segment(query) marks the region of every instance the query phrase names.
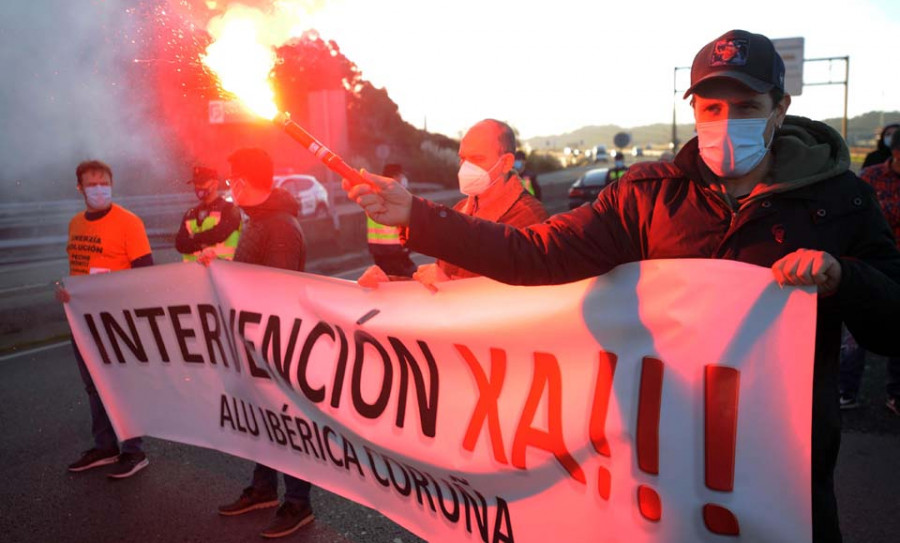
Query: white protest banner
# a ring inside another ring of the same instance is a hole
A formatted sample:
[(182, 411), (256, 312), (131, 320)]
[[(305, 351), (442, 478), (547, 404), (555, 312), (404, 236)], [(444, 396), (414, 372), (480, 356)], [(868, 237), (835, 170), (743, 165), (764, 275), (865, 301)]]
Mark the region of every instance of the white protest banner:
[(74, 334), (120, 438), (147, 435), (210, 448), (263, 463), (371, 507), (430, 541), (541, 541), (718, 542), (726, 535), (741, 541), (811, 541), (809, 459), (816, 296), (810, 289), (778, 288), (768, 269), (727, 261), (685, 260), (626, 264), (599, 278), (548, 287), (512, 287), (481, 278), (445, 283), (433, 294), (416, 282), (392, 283), (368, 291), (351, 282), (222, 261), (212, 265), (176, 264), (66, 280), (72, 298), (65, 308)]

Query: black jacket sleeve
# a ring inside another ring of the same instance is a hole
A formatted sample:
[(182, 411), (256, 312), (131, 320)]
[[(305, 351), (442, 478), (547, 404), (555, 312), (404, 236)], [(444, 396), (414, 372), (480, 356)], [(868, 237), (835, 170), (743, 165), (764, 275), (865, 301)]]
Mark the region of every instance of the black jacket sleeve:
[(416, 197), (413, 202), (407, 241), (409, 249), (445, 260), (470, 271), (505, 283), (524, 285), (560, 284), (603, 274), (620, 264), (638, 260), (630, 234), (620, 218), (617, 190), (604, 190), (594, 205), (585, 205), (568, 212), (555, 215), (543, 223), (523, 229), (478, 219)]
[(190, 236), (187, 228), (186, 223), (193, 218), (194, 209), (192, 208), (183, 216), (175, 239), (175, 247), (178, 252), (182, 254), (191, 254), (201, 250), (203, 246)]
[(851, 255), (840, 258), (842, 270), (841, 282), (836, 295), (844, 321), (853, 336), (862, 347), (875, 353), (890, 356), (900, 356), (900, 342), (896, 325), (900, 322), (900, 254), (891, 230), (875, 199), (874, 193), (868, 189), (872, 203), (865, 212), (864, 219), (856, 235), (857, 241)]
[(141, 256), (134, 260), (130, 262), (131, 268), (135, 268), (148, 267), (153, 265), (152, 253), (148, 253), (148, 254)]
[(286, 270), (303, 271), (305, 267), (306, 248), (302, 232), (296, 218), (286, 213), (269, 219), (266, 228), (267, 234), (265, 244), (264, 259), (262, 265)]
[(194, 234), (193, 240), (204, 247), (211, 246), (224, 241), (236, 230), (240, 227), (241, 221), (241, 217), (240, 212), (237, 207), (230, 205), (222, 210), (222, 216), (219, 223), (209, 230)]

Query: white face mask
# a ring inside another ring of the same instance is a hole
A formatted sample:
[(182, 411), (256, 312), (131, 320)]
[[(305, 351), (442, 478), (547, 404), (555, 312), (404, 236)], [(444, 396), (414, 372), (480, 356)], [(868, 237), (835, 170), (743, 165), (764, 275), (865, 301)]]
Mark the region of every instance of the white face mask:
[(884, 136), (883, 141), (884, 145), (889, 149), (890, 149), (892, 141), (893, 134), (894, 133)]
[[(462, 193), (468, 196), (476, 196), (482, 194), (491, 184), (492, 179), (489, 171), (482, 168), (468, 161), (463, 161), (458, 173), (459, 186)], [(496, 164), (490, 168), (493, 170)]]
[(741, 177), (755, 168), (767, 153), (772, 140), (767, 144), (763, 138), (769, 120), (775, 112), (764, 118), (734, 119), (701, 123), (696, 124), (700, 156), (713, 173), (720, 177), (726, 178)]
[(92, 209), (99, 210), (106, 209), (111, 203), (111, 185), (95, 185), (83, 188), (88, 207)]

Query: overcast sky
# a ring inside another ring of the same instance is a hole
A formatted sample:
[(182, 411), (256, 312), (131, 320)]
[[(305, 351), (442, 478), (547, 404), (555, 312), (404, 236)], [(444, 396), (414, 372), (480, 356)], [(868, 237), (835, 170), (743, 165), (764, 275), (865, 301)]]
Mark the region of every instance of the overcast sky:
[[(734, 27), (778, 38), (804, 37), (806, 59), (850, 55), (850, 117), (875, 109), (900, 110), (900, 71), (892, 68), (896, 37), (900, 35), (900, 2), (893, 0), (754, 0), (750, 2), (690, 1), (587, 2), (576, 0), (555, 0), (541, 3), (510, 0), (340, 0), (326, 2), (315, 23), (324, 36), (335, 39), (368, 79), (387, 88), (407, 121), (421, 127), (427, 116), (428, 128), (454, 136), (482, 117), (496, 117), (513, 123), (524, 137), (562, 133), (587, 125), (612, 123), (629, 126), (671, 121), (673, 101), (673, 68), (690, 65), (699, 48)], [(814, 118), (840, 117), (843, 112), (843, 86), (808, 87), (793, 103), (792, 112)], [(807, 81), (844, 80), (844, 63), (807, 63)], [(690, 123), (690, 109), (679, 109), (679, 118)], [(680, 90), (687, 88), (688, 72), (684, 70)]]

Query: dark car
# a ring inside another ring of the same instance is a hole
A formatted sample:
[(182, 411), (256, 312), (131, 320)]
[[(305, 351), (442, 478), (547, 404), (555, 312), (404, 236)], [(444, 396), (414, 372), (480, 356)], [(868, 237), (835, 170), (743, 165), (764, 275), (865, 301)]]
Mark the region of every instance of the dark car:
[(600, 191), (608, 184), (609, 168), (599, 168), (589, 170), (570, 187), (568, 194), (568, 206), (570, 210), (580, 206), (585, 203), (592, 202), (596, 199)]

